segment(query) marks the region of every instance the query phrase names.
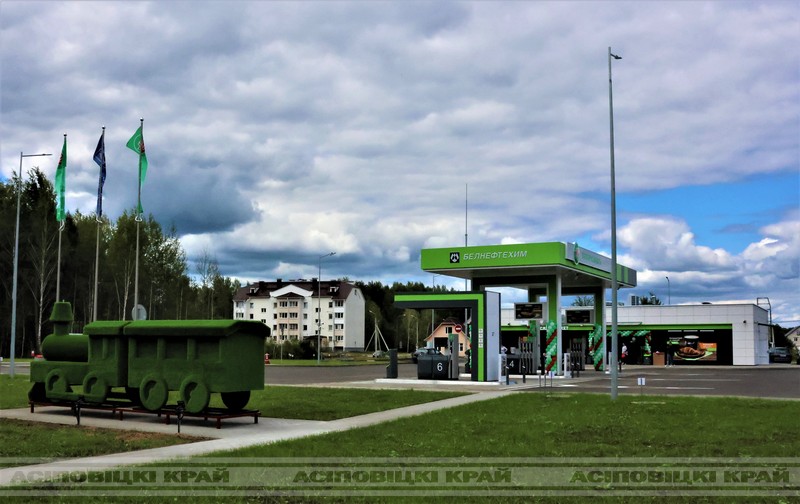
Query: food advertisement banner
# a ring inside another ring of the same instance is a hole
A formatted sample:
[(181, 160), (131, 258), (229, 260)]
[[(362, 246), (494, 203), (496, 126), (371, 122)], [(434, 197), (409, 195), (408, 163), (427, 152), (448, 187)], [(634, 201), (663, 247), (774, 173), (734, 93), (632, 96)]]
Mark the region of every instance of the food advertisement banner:
[(669, 342), (673, 345), (674, 351), (674, 361), (691, 361), (716, 362), (717, 358), (717, 342), (705, 342), (699, 341), (699, 336), (695, 335), (688, 335), (678, 339), (674, 339)]

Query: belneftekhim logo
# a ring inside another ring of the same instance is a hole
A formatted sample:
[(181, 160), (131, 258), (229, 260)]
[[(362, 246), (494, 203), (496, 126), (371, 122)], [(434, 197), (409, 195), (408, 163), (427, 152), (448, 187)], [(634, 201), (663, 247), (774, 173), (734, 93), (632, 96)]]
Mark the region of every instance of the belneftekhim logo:
[(458, 252), (451, 252), (450, 255), (450, 263), (460, 263), (460, 253)]

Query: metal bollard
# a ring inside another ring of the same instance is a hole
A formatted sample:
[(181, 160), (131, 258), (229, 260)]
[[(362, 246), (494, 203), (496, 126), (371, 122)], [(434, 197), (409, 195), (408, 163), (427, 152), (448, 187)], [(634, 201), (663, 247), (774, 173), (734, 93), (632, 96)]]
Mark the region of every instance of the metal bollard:
[(77, 401), (73, 402), (72, 407), (72, 411), (75, 416), (77, 421), (77, 425), (80, 426), (80, 422), (81, 408), (84, 403), (84, 396), (79, 396)]
[(178, 400), (176, 409), (177, 415), (177, 433), (180, 434), (181, 432), (181, 422), (184, 415), (185, 407), (185, 402), (183, 401), (179, 401)]

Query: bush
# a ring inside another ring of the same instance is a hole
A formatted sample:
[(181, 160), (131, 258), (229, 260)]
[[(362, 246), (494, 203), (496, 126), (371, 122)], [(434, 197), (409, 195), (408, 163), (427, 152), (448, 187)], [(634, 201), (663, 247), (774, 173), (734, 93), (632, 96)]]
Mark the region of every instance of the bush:
[(264, 349), (266, 353), (270, 354), (271, 359), (283, 358), (284, 360), (291, 359), (306, 359), (312, 357), (306, 357), (307, 349), (303, 347), (306, 342), (302, 342), (298, 340), (291, 339), (284, 342), (277, 342), (270, 340), (265, 341)]

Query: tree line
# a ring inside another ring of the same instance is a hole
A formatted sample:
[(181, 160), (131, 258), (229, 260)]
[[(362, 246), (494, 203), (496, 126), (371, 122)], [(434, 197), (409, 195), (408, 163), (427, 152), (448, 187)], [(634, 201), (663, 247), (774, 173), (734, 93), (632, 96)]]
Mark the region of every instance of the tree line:
[[(0, 355), (10, 355), (14, 252), (18, 194), (20, 203), (19, 244), (15, 349), (17, 357), (40, 352), (42, 339), (50, 332), (49, 318), (56, 295), (59, 225), (56, 219), (56, 193), (52, 182), (37, 168), (32, 168), (23, 180), (16, 175), (0, 184), (0, 321)], [(104, 215), (99, 222), (95, 214), (67, 213), (61, 234), (60, 300), (71, 302), (74, 317), (73, 332), (79, 332), (93, 320), (95, 283), (95, 259), (99, 244), (97, 311), (97, 320), (131, 320), (134, 302), (136, 249), (136, 212), (132, 207), (113, 222)], [(215, 257), (206, 250), (197, 259), (191, 276), (186, 254), (181, 245), (174, 226), (165, 229), (150, 215), (140, 221), (138, 302), (145, 308), (148, 319), (229, 319), (233, 317), (233, 297), (241, 285), (239, 281), (222, 275)], [(400, 292), (446, 292), (443, 286), (429, 287), (420, 282), (395, 283), (385, 286), (378, 281), (355, 282), (366, 298), (365, 343), (369, 341), (377, 324), (386, 343), (393, 348), (410, 349), (424, 345), (424, 339), (436, 324), (449, 317), (463, 318), (463, 311), (397, 309), (393, 304), (394, 294)]]
[[(55, 190), (51, 181), (37, 168), (32, 168), (23, 181), (16, 175), (0, 185), (0, 319), (4, 322), (0, 332), (0, 355), (9, 355), (10, 343), (17, 200), (19, 195), (19, 245), (15, 350), (18, 356), (29, 355), (32, 350), (39, 354), (42, 340), (49, 330), (48, 320), (56, 295), (59, 225), (55, 217)], [(97, 320), (131, 320), (134, 301), (137, 224), (135, 210), (130, 209), (113, 222), (104, 216), (99, 221), (94, 214), (68, 213), (61, 234), (60, 300), (72, 303), (74, 318), (73, 331), (79, 331), (93, 319), (96, 251), (99, 238), (99, 267), (97, 303)], [(232, 318), (232, 299), (240, 283), (221, 275), (215, 258), (206, 251), (197, 262), (196, 281), (190, 276), (186, 253), (182, 248), (174, 226), (165, 229), (150, 215), (139, 222), (139, 268), (138, 299), (150, 319), (187, 319)]]

